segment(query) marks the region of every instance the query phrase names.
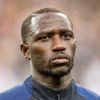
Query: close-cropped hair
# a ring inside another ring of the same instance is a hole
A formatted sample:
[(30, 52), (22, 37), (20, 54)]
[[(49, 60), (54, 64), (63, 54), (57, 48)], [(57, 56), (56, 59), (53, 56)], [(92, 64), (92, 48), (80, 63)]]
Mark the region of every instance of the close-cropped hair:
[(40, 9), (34, 12), (24, 20), (24, 21), (21, 28), (21, 34), (23, 43), (26, 44), (28, 43), (28, 39), (30, 36), (29, 37), (29, 32), (31, 32), (30, 27), (31, 29), (31, 19), (36, 16), (38, 16), (38, 14), (48, 13), (53, 12), (58, 12), (62, 13), (62, 12), (55, 8), (42, 8), (44, 9)]
[[(33, 27), (35, 27), (31, 25), (31, 22), (32, 18), (36, 17), (37, 15), (38, 17), (38, 14), (50, 13), (51, 12), (56, 12), (64, 14), (64, 13), (55, 8), (41, 8), (43, 9), (38, 9), (40, 10), (35, 11), (23, 21), (21, 29), (21, 34), (22, 40), (24, 44), (28, 44), (28, 43), (30, 39), (30, 34), (28, 33), (32, 32), (31, 29)], [(67, 17), (69, 20), (72, 27), (73, 29), (73, 25), (69, 17), (67, 15)]]

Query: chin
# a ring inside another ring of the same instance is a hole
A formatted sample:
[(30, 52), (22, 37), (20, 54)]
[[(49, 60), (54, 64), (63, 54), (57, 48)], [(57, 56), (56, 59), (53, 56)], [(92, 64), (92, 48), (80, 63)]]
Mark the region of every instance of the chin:
[(41, 75), (47, 76), (55, 78), (60, 77), (58, 78), (65, 76), (69, 74), (72, 68), (73, 67), (65, 66), (57, 66), (59, 67), (55, 67), (48, 69), (44, 69), (46, 70), (41, 69), (41, 71), (39, 68), (38, 72), (42, 74)]
[(56, 68), (51, 71), (51, 75), (54, 77), (61, 77), (65, 76), (70, 73), (71, 69), (67, 67), (58, 67), (60, 68)]

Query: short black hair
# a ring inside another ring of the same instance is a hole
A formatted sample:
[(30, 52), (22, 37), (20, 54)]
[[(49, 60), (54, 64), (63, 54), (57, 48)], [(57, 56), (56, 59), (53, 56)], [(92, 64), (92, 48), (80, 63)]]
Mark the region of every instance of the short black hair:
[(55, 8), (43, 8), (41, 9), (40, 9), (34, 12), (24, 20), (24, 21), (21, 28), (21, 34), (23, 43), (26, 44), (28, 43), (28, 38), (30, 37), (29, 34), (31, 31), (31, 19), (39, 14), (48, 13), (53, 12), (57, 12), (64, 13)]
[(30, 30), (31, 19), (39, 14), (47, 13), (54, 12), (58, 12), (62, 13), (62, 12), (55, 8), (43, 8), (41, 9), (40, 9), (34, 12), (24, 20), (24, 21), (21, 28), (21, 34), (23, 43), (27, 44), (25, 43), (27, 43), (27, 39), (29, 36), (29, 34), (27, 34), (31, 31)]

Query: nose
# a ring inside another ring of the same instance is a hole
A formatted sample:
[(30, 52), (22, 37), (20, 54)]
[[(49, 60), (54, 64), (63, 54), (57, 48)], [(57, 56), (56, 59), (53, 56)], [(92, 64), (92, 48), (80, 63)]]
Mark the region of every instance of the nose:
[(63, 42), (60, 38), (59, 36), (55, 36), (53, 40), (52, 46), (52, 50), (53, 52), (57, 52), (66, 50), (66, 48), (63, 43)]

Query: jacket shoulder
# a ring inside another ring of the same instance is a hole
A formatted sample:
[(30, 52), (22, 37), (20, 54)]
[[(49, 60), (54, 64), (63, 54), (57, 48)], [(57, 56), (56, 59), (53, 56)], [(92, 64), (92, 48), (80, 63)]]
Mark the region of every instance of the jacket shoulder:
[(100, 95), (99, 95), (88, 89), (81, 87), (83, 86), (77, 85), (77, 90), (79, 95), (83, 96), (83, 97), (87, 99), (85, 100), (100, 100)]
[(29, 100), (27, 99), (31, 96), (30, 95), (27, 89), (24, 84), (23, 84), (16, 86), (8, 90), (1, 93), (0, 94), (0, 100)]

